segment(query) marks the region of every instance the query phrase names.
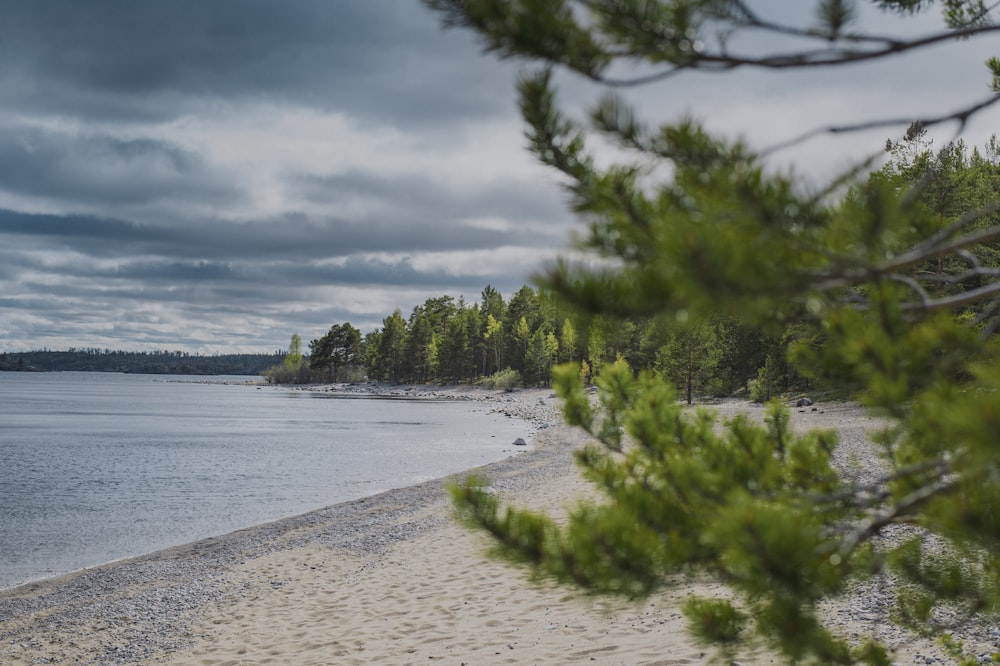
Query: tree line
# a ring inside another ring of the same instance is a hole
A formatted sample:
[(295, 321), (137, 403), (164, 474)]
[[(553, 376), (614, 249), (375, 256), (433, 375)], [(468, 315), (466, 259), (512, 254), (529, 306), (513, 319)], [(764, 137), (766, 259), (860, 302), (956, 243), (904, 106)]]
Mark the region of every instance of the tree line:
[[(750, 330), (727, 318), (696, 324), (662, 316), (621, 320), (601, 315), (589, 315), (566, 306), (549, 290), (524, 286), (507, 298), (488, 284), (475, 303), (448, 295), (429, 298), (406, 316), (398, 309), (383, 319), (381, 327), (364, 334), (348, 322), (334, 324), (325, 335), (308, 342), (309, 355), (302, 355), (301, 340), (294, 340), (284, 361), (270, 369), (267, 374), (276, 383), (298, 383), (356, 381), (364, 377), (375, 381), (398, 383), (473, 383), (493, 380), (528, 386), (549, 385), (553, 366), (566, 362), (580, 362), (588, 378), (596, 377), (605, 363), (625, 358), (634, 368), (652, 368), (674, 379), (689, 398), (706, 395), (721, 396), (747, 389), (769, 358), (780, 359), (783, 340), (760, 329)], [(797, 378), (785, 364), (775, 362), (774, 389), (789, 387)]]
[(281, 361), (284, 355), (281, 351), (265, 354), (237, 354), (203, 355), (193, 354), (183, 351), (129, 351), (93, 348), (71, 349), (63, 351), (41, 350), (36, 351), (0, 353), (0, 371), (72, 371), (113, 372), (145, 374), (216, 375), (260, 375), (268, 368)]
[[(834, 386), (802, 373), (793, 359), (807, 349), (816, 353), (824, 344), (824, 332), (797, 320), (749, 324), (722, 311), (697, 318), (685, 311), (620, 317), (608, 312), (594, 313), (571, 305), (552, 289), (524, 286), (507, 298), (488, 284), (474, 303), (447, 295), (432, 297), (406, 315), (398, 309), (384, 319), (380, 328), (364, 334), (348, 322), (334, 324), (325, 335), (308, 342), (308, 354), (303, 354), (300, 339), (282, 362), (267, 372), (275, 383), (299, 383), (356, 381), (362, 378), (392, 383), (472, 383), (496, 380), (528, 386), (549, 385), (553, 367), (564, 362), (580, 362), (585, 381), (595, 380), (606, 363), (623, 360), (636, 371), (650, 369), (671, 381), (685, 401), (742, 394), (760, 402), (793, 390), (829, 390)], [(886, 143), (887, 163), (868, 177), (868, 185), (898, 192), (920, 184), (920, 193), (913, 203), (930, 223), (983, 207), (1000, 189), (1000, 143), (994, 138), (982, 149), (957, 142), (936, 151), (924, 128), (915, 124), (903, 140)], [(989, 280), (989, 271), (1000, 271), (1000, 250), (994, 242), (981, 247), (976, 272), (958, 271), (962, 256), (928, 260), (917, 271), (929, 283), (920, 289), (928, 297), (942, 297), (968, 289), (969, 282)], [(839, 206), (843, 215), (850, 215), (866, 195), (861, 187), (849, 191)], [(957, 316), (971, 320), (989, 314), (981, 301), (960, 309)], [(988, 228), (1000, 218), (995, 212), (969, 225), (972, 230)]]

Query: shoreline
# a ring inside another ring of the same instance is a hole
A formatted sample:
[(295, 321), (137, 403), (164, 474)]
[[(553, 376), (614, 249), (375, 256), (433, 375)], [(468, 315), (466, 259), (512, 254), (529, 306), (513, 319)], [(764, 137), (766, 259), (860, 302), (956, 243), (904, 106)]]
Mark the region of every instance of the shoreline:
[[(685, 583), (638, 603), (588, 597), (572, 589), (530, 583), (525, 571), (486, 558), (487, 539), (454, 523), (444, 485), (471, 472), (486, 474), (506, 501), (552, 513), (591, 491), (572, 462), (572, 452), (587, 441), (581, 432), (563, 426), (547, 390), (500, 393), (489, 399), (470, 390), (470, 397), (497, 400), (496, 408), (539, 424), (535, 447), (475, 469), (180, 546), (0, 592), (0, 663), (167, 664), (234, 666), (241, 664), (348, 664), (487, 663), (703, 664), (719, 656), (692, 641), (678, 608), (688, 593), (725, 593), (720, 585)], [(894, 648), (893, 663), (949, 663), (939, 647), (888, 624), (879, 610), (879, 593), (865, 589), (831, 606), (830, 615), (843, 634), (875, 634)], [(790, 408), (794, 428), (837, 428), (844, 460), (855, 458), (868, 444), (867, 433), (878, 423), (851, 404), (828, 404), (813, 411)], [(764, 408), (741, 401), (710, 405), (722, 420), (740, 411), (760, 418)], [(765, 653), (751, 650), (736, 657), (743, 665), (776, 663)], [(970, 629), (969, 645), (988, 645), (989, 639)]]
[[(150, 663), (194, 643), (193, 626), (199, 612), (211, 604), (227, 603), (243, 592), (230, 575), (237, 568), (281, 552), (291, 551), (312, 544), (371, 558), (422, 529), (450, 521), (445, 485), (471, 472), (484, 473), (516, 485), (520, 476), (536, 474), (553, 466), (559, 445), (539, 444), (539, 434), (561, 420), (547, 400), (550, 390), (530, 389), (509, 393), (459, 386), (434, 388), (435, 395), (400, 396), (414, 399), (427, 398), (483, 401), (498, 413), (526, 421), (535, 445), (513, 450), (504, 459), (455, 474), (391, 490), (185, 544), (114, 561), (0, 590), (0, 664), (63, 663)], [(328, 385), (311, 385), (298, 390), (331, 391)], [(533, 459), (527, 466), (517, 462), (526, 455)], [(429, 514), (416, 521), (411, 517), (419, 513)], [(393, 397), (373, 392), (368, 397)]]
[[(0, 591), (212, 537), (441, 476), (501, 459), (513, 453), (516, 438), (531, 441), (539, 426), (536, 414), (517, 415), (484, 393), (482, 402), (452, 400), (449, 396), (426, 405), (415, 399), (391, 405), (365, 396), (362, 401), (314, 400), (334, 395), (326, 392), (292, 393), (283, 388), (257, 391), (244, 387), (227, 391), (213, 385), (193, 395), (207, 395), (208, 408), (189, 400), (192, 411), (166, 409), (182, 422), (191, 413), (190, 426), (157, 425), (158, 408), (108, 406), (109, 411), (126, 415), (122, 424), (101, 405), (93, 418), (59, 417), (91, 408), (85, 401), (52, 418), (28, 408), (34, 431), (18, 430), (4, 441), (14, 444), (6, 481), (12, 484), (3, 504), (12, 511), (3, 531), (9, 540), (0, 551)], [(64, 391), (64, 385), (55, 382), (29, 392), (26, 404), (50, 405), (49, 390)], [(155, 389), (167, 404), (187, 390), (160, 384)], [(73, 394), (87, 394), (90, 384), (67, 382)], [(414, 415), (403, 419), (381, 419), (398, 411)], [(118, 444), (134, 442), (154, 446), (123, 449)], [(417, 431), (407, 422), (428, 421)], [(260, 415), (253, 409), (242, 405), (263, 405)], [(157, 386), (152, 376), (141, 386)], [(134, 458), (149, 465), (122, 463)], [(291, 430), (282, 424), (294, 418)], [(80, 441), (83, 455), (73, 448)]]

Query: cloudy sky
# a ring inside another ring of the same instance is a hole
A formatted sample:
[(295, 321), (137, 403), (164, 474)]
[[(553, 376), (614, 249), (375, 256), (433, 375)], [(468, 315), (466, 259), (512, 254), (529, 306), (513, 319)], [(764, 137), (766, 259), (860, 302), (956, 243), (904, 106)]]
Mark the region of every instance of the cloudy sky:
[[(556, 176), (534, 164), (526, 152), (513, 91), (518, 65), (481, 55), (471, 35), (439, 29), (438, 18), (413, 0), (180, 0), (140, 2), (125, 0), (2, 0), (0, 46), (0, 352), (46, 348), (184, 349), (192, 352), (267, 351), (285, 347), (293, 331), (309, 341), (343, 320), (369, 331), (397, 306), (405, 313), (428, 297), (449, 294), (475, 300), (488, 283), (508, 296), (567, 244), (572, 229), (581, 227), (566, 210)], [(687, 76), (630, 94), (641, 108), (660, 120), (692, 113), (720, 132), (748, 136), (757, 147), (768, 146), (823, 124), (953, 111), (987, 96), (984, 62), (992, 47), (985, 38), (866, 68), (813, 71), (791, 76), (743, 72), (722, 76)], [(834, 139), (823, 137), (777, 153), (774, 164), (819, 180), (905, 130), (905, 126)], [(1000, 123), (991, 110), (968, 126), (966, 141), (982, 144)], [(802, 8), (803, 0), (756, 2), (777, 18)], [(564, 91), (575, 104), (589, 94), (580, 83), (567, 78)]]

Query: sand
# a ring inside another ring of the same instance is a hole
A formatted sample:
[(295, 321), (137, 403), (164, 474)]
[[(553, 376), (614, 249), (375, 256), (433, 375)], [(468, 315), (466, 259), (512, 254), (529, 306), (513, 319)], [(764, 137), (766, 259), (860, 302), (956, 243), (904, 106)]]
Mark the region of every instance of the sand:
[[(416, 535), (375, 556), (361, 556), (314, 546), (274, 555), (244, 567), (239, 574), (256, 591), (236, 604), (214, 608), (202, 628), (206, 638), (190, 651), (177, 657), (175, 663), (208, 664), (411, 664), (441, 661), (452, 664), (569, 663), (698, 663), (702, 650), (689, 646), (664, 652), (683, 631), (674, 603), (633, 606), (586, 600), (565, 590), (528, 584), (517, 570), (483, 557), (484, 540), (451, 522), (435, 519), (450, 510), (444, 501), (433, 500), (410, 518), (426, 523)], [(535, 505), (552, 506), (576, 486), (575, 477), (561, 478), (547, 470), (541, 476), (514, 487)]]
[[(67, 663), (100, 664), (127, 663), (221, 665), (256, 664), (614, 664), (718, 664), (719, 655), (696, 644), (687, 633), (678, 606), (689, 593), (724, 594), (722, 587), (709, 583), (671, 589), (639, 603), (589, 598), (569, 589), (531, 583), (523, 571), (486, 558), (484, 537), (457, 525), (451, 517), (444, 481), (434, 481), (205, 541), (0, 593), (0, 664)], [(579, 432), (560, 425), (547, 391), (480, 396), (517, 415), (530, 417), (541, 428), (530, 447), (484, 469), (504, 498), (518, 504), (556, 512), (589, 491), (571, 462), (571, 452), (586, 441)], [(887, 624), (863, 595), (829, 610), (846, 635), (875, 631), (896, 647), (895, 663), (947, 663), (938, 648)], [(866, 445), (866, 433), (878, 424), (853, 405), (819, 405), (816, 410), (792, 410), (795, 427), (837, 427), (842, 431), (845, 461)], [(781, 663), (762, 651), (735, 655), (740, 665)], [(721, 412), (748, 411), (759, 418), (761, 409), (744, 403), (726, 403)]]

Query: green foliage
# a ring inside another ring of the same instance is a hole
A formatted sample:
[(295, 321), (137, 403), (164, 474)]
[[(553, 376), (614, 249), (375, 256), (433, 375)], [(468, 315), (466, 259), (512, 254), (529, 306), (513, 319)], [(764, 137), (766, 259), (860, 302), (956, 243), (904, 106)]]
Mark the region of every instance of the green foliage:
[(296, 369), (291, 369), (283, 363), (281, 364), (272, 366), (264, 370), (262, 374), (270, 384), (308, 384), (314, 382), (316, 378), (308, 365), (300, 364)]
[(303, 357), (301, 349), (301, 337), (295, 332), (291, 338), (290, 344), (286, 355), (283, 362), (286, 369), (290, 372), (296, 372), (301, 366), (303, 361)]
[[(949, 655), (957, 666), (978, 666), (981, 662), (976, 658), (968, 655), (964, 648), (962, 641), (954, 639), (951, 634), (943, 634), (940, 641)], [(994, 654), (991, 663), (997, 663), (999, 658)]]
[(520, 373), (510, 368), (506, 368), (480, 380), (480, 384), (489, 388), (496, 390), (501, 390), (509, 392), (522, 385), (523, 382)]
[(577, 340), (576, 329), (571, 319), (566, 317), (563, 322), (561, 330), (561, 334), (558, 346), (560, 360), (566, 362), (571, 362), (576, 360), (577, 346)]
[[(831, 634), (816, 611), (821, 602), (842, 595), (854, 581), (892, 571), (903, 579), (896, 617), (920, 630), (941, 632), (933, 617), (945, 606), (961, 620), (1000, 608), (1000, 464), (995, 437), (1000, 430), (1000, 361), (995, 331), (1000, 325), (1000, 151), (995, 139), (982, 153), (958, 142), (931, 153), (926, 128), (949, 120), (961, 125), (1000, 99), (997, 95), (947, 116), (912, 125), (901, 140), (887, 142), (888, 164), (869, 176), (867, 163), (838, 177), (818, 193), (789, 173), (776, 171), (746, 143), (714, 135), (689, 117), (647, 125), (621, 94), (606, 93), (584, 114), (561, 110), (555, 85), (563, 68), (614, 89), (666, 79), (679, 72), (806, 68), (865, 62), (995, 31), (996, 5), (976, 0), (943, 0), (941, 32), (918, 38), (865, 32), (851, 2), (815, 0), (813, 23), (802, 26), (761, 19), (751, 3), (724, 0), (591, 2), (564, 0), (425, 0), (449, 25), (471, 28), (490, 52), (540, 62), (517, 86), (529, 147), (539, 161), (559, 172), (573, 208), (589, 225), (579, 244), (584, 260), (558, 262), (543, 283), (569, 305), (589, 314), (583, 348), (598, 390), (594, 406), (579, 366), (557, 366), (552, 373), (569, 423), (584, 429), (597, 440), (577, 456), (584, 474), (604, 495), (601, 501), (580, 504), (564, 522), (502, 505), (478, 480), (454, 490), (456, 503), (467, 520), (494, 535), (498, 551), (543, 576), (601, 593), (639, 597), (692, 572), (728, 583), (735, 603), (691, 602), (689, 612), (701, 637), (729, 641), (750, 632), (793, 662), (887, 664), (887, 651), (873, 640), (855, 646)], [(685, 410), (676, 400), (676, 385), (691, 392), (727, 376), (726, 384), (748, 384), (753, 397), (764, 400), (800, 380), (852, 392), (890, 422), (879, 438), (886, 475), (855, 483), (842, 478), (830, 463), (836, 441), (830, 434), (790, 432), (787, 412), (772, 402), (764, 427), (739, 418), (720, 425), (709, 412)], [(512, 368), (539, 370), (542, 309), (527, 293), (512, 298), (505, 329)], [(895, 524), (908, 523), (920, 541), (896, 546), (877, 537)], [(932, 5), (921, 0), (878, 0), (881, 9), (912, 15)], [(661, 375), (633, 370), (624, 358), (645, 368), (659, 354)], [(753, 33), (761, 48), (745, 53), (738, 38)], [(1000, 90), (1000, 63), (986, 63), (994, 90)], [(753, 619), (742, 633), (739, 612)]]
[(559, 350), (559, 344), (554, 332), (546, 327), (540, 327), (529, 337), (525, 361), (526, 374), (530, 379), (530, 383), (536, 385), (547, 384), (551, 373), (551, 369), (558, 358)]
[[(314, 372), (313, 381), (355, 381), (366, 374), (377, 381), (429, 383), (475, 382), (509, 366), (531, 385), (547, 385), (554, 363), (582, 360), (588, 376), (592, 369), (598, 371), (606, 359), (623, 357), (636, 369), (654, 368), (667, 373), (690, 398), (727, 395), (742, 388), (756, 373), (763, 349), (780, 357), (785, 345), (772, 342), (759, 327), (741, 325), (732, 320), (713, 318), (702, 324), (661, 317), (638, 317), (625, 321), (590, 315), (568, 307), (546, 288), (521, 287), (507, 306), (499, 292), (487, 285), (481, 302), (468, 306), (463, 299), (445, 295), (431, 298), (414, 308), (407, 319), (398, 310), (383, 320), (381, 328), (363, 335), (348, 322), (333, 325), (326, 334), (309, 342), (309, 366)], [(290, 370), (272, 374), (275, 381), (310, 382), (308, 374)]]
[(747, 622), (746, 614), (738, 610), (729, 601), (714, 599), (704, 599), (697, 597), (690, 597), (685, 602), (683, 608), (684, 615), (688, 618), (691, 624), (692, 630), (696, 637), (709, 644), (730, 643), (737, 641)]
[[(850, 552), (834, 558), (844, 538), (824, 531), (824, 521), (835, 517), (847, 524), (858, 517), (856, 509), (833, 502), (824, 505), (822, 514), (798, 503), (796, 497), (834, 495), (843, 488), (829, 461), (835, 439), (827, 433), (796, 435), (788, 430), (788, 413), (778, 405), (770, 405), (767, 426), (758, 426), (741, 417), (720, 428), (709, 411), (686, 412), (677, 402), (672, 384), (647, 372), (636, 377), (625, 363), (605, 367), (597, 381), (600, 411), (595, 413), (574, 365), (558, 366), (554, 383), (563, 401), (567, 422), (584, 428), (600, 442), (581, 451), (578, 458), (585, 475), (613, 501), (578, 506), (562, 529), (546, 517), (498, 505), (496, 497), (475, 480), (455, 491), (463, 516), (493, 532), (505, 554), (533, 565), (540, 575), (578, 584), (593, 591), (634, 597), (650, 593), (672, 575), (704, 571), (722, 578), (746, 595), (744, 601), (759, 617), (773, 617), (773, 624), (757, 621), (758, 630), (782, 634), (792, 621), (812, 638), (823, 635), (816, 625), (814, 603), (840, 589), (861, 558)], [(739, 615), (716, 609), (711, 614), (718, 622), (713, 631), (734, 633)], [(841, 649), (828, 640), (831, 654)]]
[(352, 371), (363, 357), (362, 340), (361, 333), (349, 323), (333, 325), (326, 335), (309, 343), (310, 349), (310, 368), (317, 370), (327, 369), (327, 381), (331, 382), (343, 380), (342, 371)]
[(668, 331), (665, 341), (656, 354), (655, 367), (660, 371), (678, 387), (689, 405), (693, 403), (695, 392), (705, 394), (716, 372), (720, 351), (713, 327), (705, 323), (695, 323), (684, 321)]
[(1000, 93), (1000, 58), (992, 57), (987, 60), (987, 65), (992, 75), (991, 88), (994, 92)]
[(406, 323), (402, 316), (401, 312), (397, 309), (388, 317), (383, 320), (383, 326), (378, 339), (378, 346), (374, 356), (374, 363), (369, 366), (370, 374), (380, 380), (398, 381), (401, 377), (404, 370), (404, 361), (405, 357), (404, 346), (407, 334)]
[(491, 352), (490, 359), (494, 367), (498, 367), (501, 359), (501, 352), (503, 348), (503, 340), (502, 335), (503, 327), (501, 321), (495, 318), (492, 313), (487, 313), (487, 320), (483, 338)]
[(778, 382), (779, 381), (777, 363), (772, 355), (768, 355), (763, 366), (758, 370), (757, 377), (749, 383), (749, 397), (751, 401), (758, 403), (763, 403), (769, 401), (776, 394)]
[(823, 28), (828, 39), (833, 40), (839, 38), (845, 27), (855, 19), (855, 4), (849, 0), (821, 0), (817, 6), (817, 11), (819, 23)]
[(269, 383), (278, 384), (304, 384), (311, 383), (314, 379), (311, 367), (304, 363), (304, 358), (301, 349), (301, 337), (296, 333), (291, 336), (290, 344), (281, 364), (272, 366), (263, 371), (263, 375)]

